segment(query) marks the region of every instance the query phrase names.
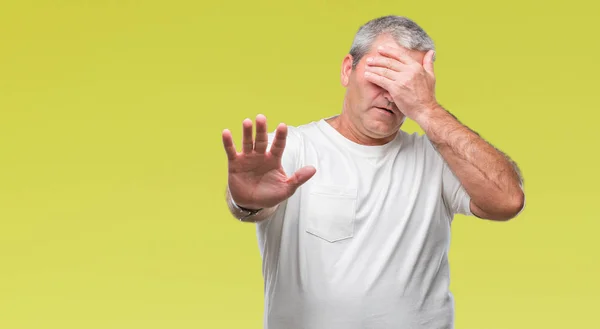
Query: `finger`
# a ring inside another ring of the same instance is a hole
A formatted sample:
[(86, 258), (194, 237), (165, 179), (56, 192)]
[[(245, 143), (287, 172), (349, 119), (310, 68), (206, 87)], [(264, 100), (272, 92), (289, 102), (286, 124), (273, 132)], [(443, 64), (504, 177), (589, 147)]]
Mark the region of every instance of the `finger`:
[(406, 65), (396, 60), (389, 57), (381, 56), (373, 56), (366, 59), (367, 68), (372, 67), (382, 67), (390, 69), (394, 71), (400, 72), (409, 68)]
[(316, 172), (316, 168), (312, 166), (306, 166), (299, 169), (292, 175), (288, 178), (287, 182), (289, 183), (290, 191), (290, 195), (294, 193), (296, 190), (298, 188), (308, 181), (309, 179), (313, 177)]
[(255, 139), (254, 148), (255, 152), (261, 153), (265, 153), (268, 146), (268, 137), (266, 119), (265, 115), (259, 114), (256, 118), (256, 135)]
[(227, 157), (229, 161), (233, 160), (236, 158), (237, 154), (231, 133), (228, 129), (224, 129), (222, 133), (222, 138), (223, 144)]
[(366, 80), (381, 87), (389, 92), (394, 83), (394, 81), (384, 76), (368, 71), (366, 71), (364, 76)]
[(274, 140), (271, 147), (270, 152), (272, 155), (278, 158), (281, 158), (284, 150), (285, 149), (287, 134), (287, 127), (285, 124), (281, 123), (277, 128), (275, 135)]
[(377, 48), (378, 53), (386, 57), (389, 57), (398, 61), (406, 65), (415, 64), (416, 62), (410, 55), (407, 50), (396, 46), (382, 45)]
[(253, 144), (252, 127), (252, 121), (249, 119), (245, 119), (243, 122), (243, 130), (242, 147), (243, 153), (247, 154), (252, 152), (253, 148)]
[(394, 71), (385, 67), (368, 67), (365, 69), (365, 73), (367, 72), (374, 73), (374, 74), (382, 76), (390, 80), (394, 81), (396, 80), (394, 76), (394, 75), (400, 73), (396, 71)]
[(435, 51), (431, 50), (430, 50), (425, 56), (423, 60), (423, 66), (426, 72), (433, 76), (434, 74), (434, 67), (433, 63), (435, 54)]

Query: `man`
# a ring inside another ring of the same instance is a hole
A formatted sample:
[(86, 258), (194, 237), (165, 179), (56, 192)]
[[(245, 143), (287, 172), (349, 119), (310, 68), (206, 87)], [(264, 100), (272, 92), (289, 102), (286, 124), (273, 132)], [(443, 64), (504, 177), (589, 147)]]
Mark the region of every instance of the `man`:
[[(223, 130), (223, 143), (228, 159), (228, 203), (231, 213), (239, 220), (256, 223), (265, 283), (265, 329), (453, 328), (454, 322), (453, 296), (449, 291), (448, 251), (450, 239), (450, 224), (455, 214), (473, 215), (483, 219), (504, 221), (514, 217), (524, 208), (524, 194), (519, 170), (514, 162), (462, 124), (438, 103), (435, 96), (434, 47), (430, 38), (416, 23), (404, 17), (386, 16), (371, 21), (359, 28), (349, 54), (342, 60), (341, 81), (346, 91), (341, 114), (297, 127), (280, 124), (274, 133), (267, 133), (266, 118), (260, 114), (256, 118), (256, 134), (253, 139), (253, 122), (248, 119), (243, 121), (242, 151), (237, 153), (229, 130)], [(409, 134), (399, 129), (407, 117), (413, 120), (424, 130), (425, 135)]]

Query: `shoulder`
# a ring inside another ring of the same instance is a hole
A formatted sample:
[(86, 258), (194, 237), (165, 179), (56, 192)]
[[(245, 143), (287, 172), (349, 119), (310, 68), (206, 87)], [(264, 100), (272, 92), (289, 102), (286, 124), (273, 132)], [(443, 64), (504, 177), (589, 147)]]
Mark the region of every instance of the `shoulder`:
[(422, 134), (415, 132), (410, 135), (411, 136), (411, 140), (414, 146), (420, 148), (429, 154), (436, 156), (440, 155), (439, 154), (433, 143), (432, 143), (430, 139), (426, 134)]
[(288, 126), (288, 131), (289, 135), (294, 136), (291, 138), (305, 138), (314, 134), (315, 130), (318, 129), (318, 124), (316, 121), (312, 121), (301, 125), (295, 126)]
[[(287, 125), (287, 134), (282, 157), (282, 163), (285, 171), (289, 176), (300, 167), (305, 152), (304, 150), (306, 146), (308, 136), (311, 136), (314, 124), (313, 122), (297, 126), (293, 125)], [(269, 150), (275, 138), (275, 132), (273, 129), (268, 135)]]
[(405, 149), (413, 149), (427, 152), (436, 151), (433, 145), (429, 139), (427, 135), (418, 132), (414, 132), (410, 133), (402, 130), (400, 130), (402, 141), (402, 147)]
[[(286, 125), (287, 129), (286, 146), (294, 147), (294, 146), (303, 144), (306, 139), (310, 136), (313, 136), (316, 128), (317, 128), (316, 122), (309, 122), (309, 123), (298, 125)], [(274, 130), (268, 133), (269, 143), (271, 143), (276, 135)]]
[(423, 159), (424, 163), (436, 167), (444, 164), (443, 158), (429, 138), (426, 134), (416, 132), (408, 133), (410, 132), (401, 131), (402, 137), (402, 143), (401, 152), (408, 152), (412, 156)]
[[(299, 125), (294, 125), (286, 124), (287, 129), (288, 133), (288, 138), (301, 138), (303, 134), (304, 135), (307, 134), (316, 127), (316, 122), (312, 121), (314, 122), (311, 122)], [(268, 133), (270, 138), (275, 135), (275, 131), (274, 129)]]

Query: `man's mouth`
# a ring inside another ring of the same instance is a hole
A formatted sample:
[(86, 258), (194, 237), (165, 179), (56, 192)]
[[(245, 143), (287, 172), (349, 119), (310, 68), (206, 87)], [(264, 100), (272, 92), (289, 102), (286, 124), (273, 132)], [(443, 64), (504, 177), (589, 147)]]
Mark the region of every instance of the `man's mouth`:
[(387, 108), (379, 107), (377, 107), (377, 108), (388, 112), (392, 114), (394, 113), (393, 111)]

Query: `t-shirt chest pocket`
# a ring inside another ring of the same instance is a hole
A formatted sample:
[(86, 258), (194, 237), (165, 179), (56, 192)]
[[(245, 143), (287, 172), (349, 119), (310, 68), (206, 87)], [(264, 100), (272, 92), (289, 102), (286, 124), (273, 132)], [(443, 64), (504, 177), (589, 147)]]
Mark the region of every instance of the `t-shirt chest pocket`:
[(329, 242), (335, 242), (353, 237), (356, 213), (357, 191), (355, 188), (351, 188), (340, 186), (317, 184), (313, 184), (303, 203), (303, 208), (306, 232)]

